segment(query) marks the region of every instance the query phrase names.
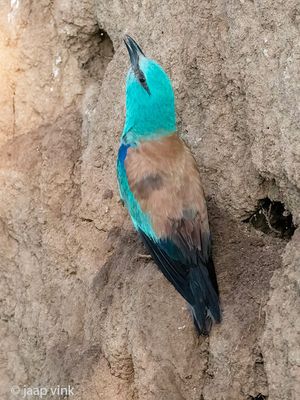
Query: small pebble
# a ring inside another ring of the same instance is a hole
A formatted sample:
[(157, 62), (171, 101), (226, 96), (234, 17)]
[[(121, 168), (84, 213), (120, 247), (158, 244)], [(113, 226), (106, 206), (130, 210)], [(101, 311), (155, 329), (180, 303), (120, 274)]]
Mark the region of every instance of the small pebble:
[(102, 199), (106, 200), (107, 199), (112, 199), (113, 197), (113, 191), (110, 189), (106, 189), (103, 194), (102, 197)]

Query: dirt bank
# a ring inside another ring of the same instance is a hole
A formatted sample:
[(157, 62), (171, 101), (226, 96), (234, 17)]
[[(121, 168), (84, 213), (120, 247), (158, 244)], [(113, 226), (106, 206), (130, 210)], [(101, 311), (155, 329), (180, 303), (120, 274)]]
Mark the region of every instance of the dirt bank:
[[(282, 2), (220, 1), (157, 2), (117, 0), (112, 3), (103, 1), (4, 1), (0, 0), (0, 244), (0, 336), (2, 352), (0, 358), (0, 398), (17, 399), (10, 391), (11, 386), (32, 387), (74, 386), (74, 399), (83, 400), (230, 400), (295, 400), (299, 395), (299, 284), (300, 240), (299, 231), (281, 237), (276, 231), (287, 228), (281, 216), (290, 213), (296, 227), (300, 219), (299, 65), (299, 43), (300, 11), (297, 1)], [(140, 257), (144, 250), (132, 228), (118, 195), (115, 173), (115, 159), (124, 117), (124, 78), (129, 64), (121, 38), (126, 31), (139, 41), (146, 53), (160, 62), (171, 76), (176, 94), (179, 130), (191, 147), (199, 165), (208, 198), (216, 264), (224, 316), (222, 324), (214, 328), (210, 338), (197, 338), (184, 302), (151, 262)], [(265, 216), (256, 226), (265, 232), (252, 227), (254, 212), (256, 217)]]

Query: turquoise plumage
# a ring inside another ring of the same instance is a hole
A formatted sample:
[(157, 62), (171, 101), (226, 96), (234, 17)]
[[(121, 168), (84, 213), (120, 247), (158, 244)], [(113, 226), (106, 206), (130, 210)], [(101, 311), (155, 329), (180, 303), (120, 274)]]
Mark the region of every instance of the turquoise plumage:
[(220, 322), (221, 318), (218, 295), (218, 287), (211, 252), (211, 241), (205, 200), (197, 166), (188, 148), (176, 133), (176, 119), (174, 94), (170, 80), (166, 73), (155, 61), (148, 59), (135, 41), (127, 35), (125, 41), (130, 57), (131, 65), (126, 82), (126, 118), (117, 161), (117, 171), (120, 193), (128, 210), (135, 228), (140, 234), (156, 263), (167, 278), (187, 301), (191, 307), (195, 325), (199, 333), (208, 334), (212, 321)]
[[(137, 140), (137, 142), (143, 139), (166, 134), (176, 131), (176, 122), (174, 94), (169, 78), (160, 66), (156, 62), (141, 55), (139, 59), (140, 74), (142, 70), (143, 75), (137, 79), (137, 72), (131, 68), (128, 73), (126, 85), (126, 119), (122, 137), (126, 136), (130, 136), (130, 140)], [(139, 79), (146, 77), (147, 91), (141, 83)]]

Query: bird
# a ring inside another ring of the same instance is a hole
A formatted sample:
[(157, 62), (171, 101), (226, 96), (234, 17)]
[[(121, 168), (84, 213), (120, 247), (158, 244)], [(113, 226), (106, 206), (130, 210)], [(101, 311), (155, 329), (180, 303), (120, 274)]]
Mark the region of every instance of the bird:
[(145, 56), (141, 48), (131, 36), (125, 34), (124, 41), (130, 57), (130, 66), (126, 80), (126, 115), (117, 158), (117, 176), (120, 196), (128, 211), (134, 227), (138, 232), (154, 261), (168, 280), (188, 303), (198, 335), (209, 335), (213, 323), (221, 323), (221, 315), (218, 285), (212, 255), (212, 243), (205, 197), (197, 164), (189, 148), (180, 136), (176, 126), (175, 96), (169, 76), (157, 62)]

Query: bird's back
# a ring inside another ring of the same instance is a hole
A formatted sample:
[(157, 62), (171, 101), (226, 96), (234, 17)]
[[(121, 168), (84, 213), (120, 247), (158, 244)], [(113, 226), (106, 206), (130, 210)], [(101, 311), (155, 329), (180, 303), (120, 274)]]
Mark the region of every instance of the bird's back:
[(190, 151), (176, 133), (155, 139), (142, 141), (136, 146), (125, 144), (121, 145), (118, 160), (118, 175), (120, 191), (136, 228), (141, 234), (154, 259), (162, 271), (175, 287), (192, 306), (195, 322), (200, 332), (205, 333), (209, 330), (210, 320), (220, 321), (220, 314), (217, 283), (211, 255), (211, 242), (206, 204), (199, 173), (196, 163)]

